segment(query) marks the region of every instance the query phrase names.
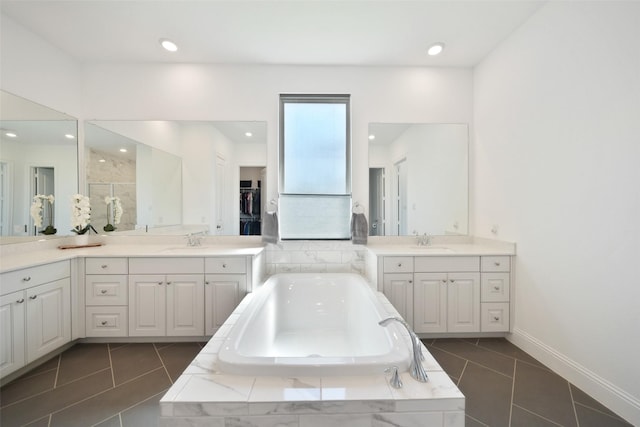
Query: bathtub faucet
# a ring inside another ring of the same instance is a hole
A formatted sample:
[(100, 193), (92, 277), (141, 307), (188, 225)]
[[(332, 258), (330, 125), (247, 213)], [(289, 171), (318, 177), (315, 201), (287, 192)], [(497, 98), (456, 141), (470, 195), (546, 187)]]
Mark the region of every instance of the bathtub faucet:
[(187, 240), (187, 245), (192, 247), (195, 246), (200, 246), (201, 244), (201, 240), (204, 236), (204, 232), (200, 232), (196, 233), (190, 233), (186, 235)]
[(409, 334), (412, 345), (412, 360), (410, 366), (410, 376), (420, 382), (427, 382), (428, 378), (425, 370), (422, 364), (423, 356), (419, 339), (416, 334), (412, 331), (410, 327), (402, 318), (396, 317), (389, 317), (379, 322), (379, 325), (386, 327), (388, 325), (393, 321), (399, 322), (401, 324), (406, 328)]

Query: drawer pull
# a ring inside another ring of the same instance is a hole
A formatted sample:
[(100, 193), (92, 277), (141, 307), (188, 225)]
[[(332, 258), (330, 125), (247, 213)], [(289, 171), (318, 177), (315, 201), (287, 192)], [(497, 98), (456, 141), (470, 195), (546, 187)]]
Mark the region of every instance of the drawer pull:
[(106, 289), (102, 289), (100, 292), (102, 293), (100, 294), (106, 294), (107, 292), (107, 290)]
[(205, 281), (205, 285), (209, 285), (211, 283), (209, 281)]
[(168, 285), (171, 285), (172, 282), (169, 281), (165, 283)]
[(101, 320), (101, 325), (104, 326), (105, 326), (109, 323), (105, 320), (103, 320), (102, 322)]
[(495, 316), (494, 315), (493, 320), (497, 322), (498, 321), (501, 319), (497, 316)]
[(411, 280), (408, 281), (409, 285), (410, 284), (414, 282)]
[(456, 282), (454, 281), (456, 280), (450, 279), (450, 283), (452, 283), (452, 284)]
[(102, 267), (100, 268), (104, 269), (108, 268), (108, 265), (104, 264), (100, 266)]
[(495, 261), (497, 262), (494, 262), (495, 267), (496, 266), (500, 266), (501, 263), (499, 261)]
[(29, 297), (29, 299), (34, 300), (37, 298), (37, 295), (33, 295)]
[(397, 266), (398, 267), (402, 267), (402, 263), (398, 263)]
[(161, 285), (164, 283), (161, 281), (157, 283), (159, 284), (157, 285)]
[(501, 290), (500, 289), (500, 287), (498, 286), (494, 286), (494, 290), (497, 291)]
[(222, 266), (222, 268), (227, 268), (227, 264), (225, 263), (223, 263)]
[(445, 283), (448, 281), (446, 279), (442, 279), (442, 282)]
[(30, 281), (31, 279), (31, 277), (29, 276), (27, 276), (22, 279), (22, 280), (26, 282)]
[(19, 304), (20, 304), (24, 302), (24, 298), (20, 298), (20, 299), (15, 302)]

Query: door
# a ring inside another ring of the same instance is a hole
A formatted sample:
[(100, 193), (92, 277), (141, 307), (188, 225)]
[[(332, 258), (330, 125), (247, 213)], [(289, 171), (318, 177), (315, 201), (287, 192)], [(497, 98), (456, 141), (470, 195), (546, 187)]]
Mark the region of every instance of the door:
[(409, 325), (413, 325), (413, 273), (389, 273), (384, 274), (383, 285), (383, 292), (402, 317)]
[(240, 274), (231, 274), (229, 275), (211, 275), (207, 276), (205, 284), (205, 305), (206, 321), (205, 335), (213, 335), (218, 330), (237, 306), (244, 295), (244, 289), (246, 289), (246, 275)]
[(480, 273), (449, 273), (448, 278), (449, 282), (447, 286), (448, 290), (448, 317), (447, 321), (448, 325), (448, 332), (480, 332)]
[(226, 160), (220, 153), (216, 153), (215, 180), (214, 186), (215, 190), (215, 228), (215, 234), (219, 235), (223, 235), (225, 231), (226, 211), (227, 205), (226, 200), (227, 188)]
[(24, 366), (25, 362), (25, 300), (23, 291), (17, 292), (0, 297), (0, 378)]
[(448, 282), (446, 273), (415, 273), (414, 282), (414, 319), (413, 328), (416, 333), (422, 333), (447, 332), (447, 296)]
[(162, 275), (131, 275), (129, 278), (129, 336), (166, 336), (166, 300), (165, 277)]
[(370, 168), (369, 171), (369, 205), (370, 225), (369, 236), (380, 236), (385, 235), (385, 215), (386, 201), (384, 168)]
[(167, 306), (166, 308), (167, 314), (166, 318), (167, 324), (167, 336), (204, 336), (204, 279), (202, 275), (172, 275), (166, 277)]
[(394, 212), (395, 226), (393, 235), (407, 235), (408, 220), (407, 203), (407, 163), (406, 159), (402, 159), (394, 165), (395, 169), (394, 202)]
[(69, 342), (71, 337), (70, 305), (70, 279), (66, 278), (31, 288), (26, 290), (27, 314), (26, 318), (27, 342), (27, 364)]
[[(32, 197), (38, 194), (47, 195), (53, 195), (55, 198), (55, 192), (54, 167), (32, 167), (33, 175), (33, 180)], [(48, 209), (48, 202), (44, 200), (42, 212), (43, 219), (42, 223), (44, 229), (49, 223), (54, 224), (52, 218), (53, 214), (53, 210)], [(37, 235), (39, 230), (33, 225), (33, 219), (30, 219), (31, 227), (31, 235)]]

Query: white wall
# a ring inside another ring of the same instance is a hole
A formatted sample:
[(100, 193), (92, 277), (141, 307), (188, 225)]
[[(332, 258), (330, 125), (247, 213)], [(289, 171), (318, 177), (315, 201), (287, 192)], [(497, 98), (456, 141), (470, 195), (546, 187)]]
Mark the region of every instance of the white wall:
[(475, 128), (472, 229), (475, 235), (492, 237), (491, 226), (498, 225), (498, 238), (517, 242), (516, 273), (516, 311), (514, 341), (633, 423), (640, 425), (640, 385), (637, 360), (640, 354), (640, 40), (640, 2), (549, 2), (476, 68), (474, 74), (474, 122)]

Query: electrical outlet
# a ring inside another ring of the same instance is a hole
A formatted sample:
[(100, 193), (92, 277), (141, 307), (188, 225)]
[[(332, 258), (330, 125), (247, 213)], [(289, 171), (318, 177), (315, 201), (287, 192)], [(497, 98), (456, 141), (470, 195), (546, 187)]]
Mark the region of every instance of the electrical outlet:
[(498, 233), (499, 228), (497, 224), (494, 224), (491, 229), (491, 233), (495, 235), (499, 234)]

